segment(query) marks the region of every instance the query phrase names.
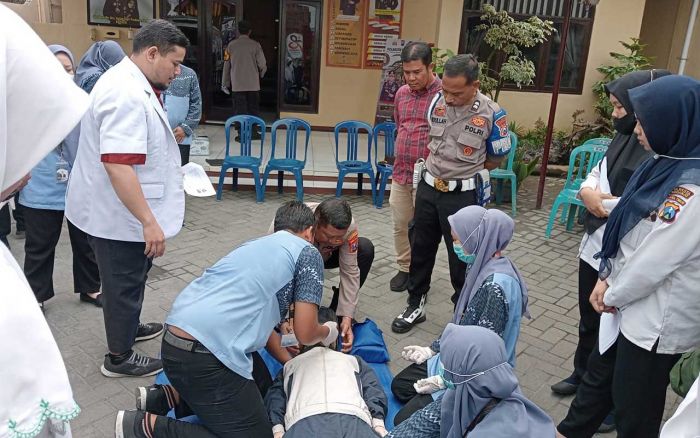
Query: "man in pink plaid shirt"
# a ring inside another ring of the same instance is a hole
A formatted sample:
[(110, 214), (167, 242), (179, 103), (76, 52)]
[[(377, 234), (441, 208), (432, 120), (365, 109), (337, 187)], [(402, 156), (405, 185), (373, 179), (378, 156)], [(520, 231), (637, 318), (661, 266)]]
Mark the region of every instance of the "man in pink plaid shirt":
[(411, 253), (408, 235), (408, 226), (414, 215), (415, 193), (412, 183), (414, 163), (420, 158), (426, 159), (429, 152), (428, 148), (430, 128), (427, 117), (428, 108), (435, 95), (441, 90), (441, 81), (433, 73), (432, 50), (425, 42), (411, 42), (403, 48), (401, 55), (404, 77), (406, 84), (399, 88), (395, 97), (394, 119), (399, 130), (395, 143), (395, 157), (389, 202), (391, 207), (394, 227), (394, 240), (399, 271), (390, 281), (391, 291), (401, 292), (407, 289)]

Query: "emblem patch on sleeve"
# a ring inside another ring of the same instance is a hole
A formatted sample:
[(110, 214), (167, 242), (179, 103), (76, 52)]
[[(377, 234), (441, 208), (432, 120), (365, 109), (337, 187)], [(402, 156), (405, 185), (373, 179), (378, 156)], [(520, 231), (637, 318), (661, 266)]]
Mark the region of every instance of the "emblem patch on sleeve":
[(436, 105), (434, 109), (433, 114), (438, 117), (445, 117), (446, 115), (446, 106), (444, 105)]
[(508, 136), (508, 124), (507, 119), (505, 115), (503, 115), (503, 116), (497, 119), (494, 123), (497, 128), (498, 126), (500, 137), (504, 137)]
[(694, 192), (684, 187), (676, 187), (669, 194), (658, 212), (658, 219), (666, 223), (673, 223), (688, 202), (690, 198), (694, 196)]
[(357, 230), (354, 230), (350, 235), (347, 240), (348, 248), (350, 253), (356, 253), (358, 249), (359, 240), (359, 236)]

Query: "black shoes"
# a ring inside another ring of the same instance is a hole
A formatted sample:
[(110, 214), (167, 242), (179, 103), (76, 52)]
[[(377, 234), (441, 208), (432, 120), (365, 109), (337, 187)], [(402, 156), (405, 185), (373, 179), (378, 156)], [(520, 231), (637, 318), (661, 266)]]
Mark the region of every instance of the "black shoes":
[(157, 323), (151, 323), (141, 324), (141, 322), (138, 326), (137, 333), (135, 338), (135, 342), (143, 341), (151, 339), (156, 337), (163, 333), (164, 329), (163, 324)]
[(575, 394), (580, 383), (579, 378), (572, 374), (571, 376), (555, 384), (550, 387), (555, 394), (562, 395), (566, 396)]
[(614, 431), (616, 428), (614, 413), (612, 412), (608, 414), (601, 424), (597, 430), (597, 433), (608, 433)]
[(132, 351), (130, 357), (124, 361), (118, 364), (114, 363), (109, 355), (105, 355), (105, 359), (100, 371), (104, 376), (116, 378), (123, 377), (138, 377), (151, 376), (159, 373), (162, 369), (162, 364), (161, 360), (144, 356)]
[(160, 385), (156, 384), (146, 387), (137, 387), (135, 391), (136, 401), (136, 407), (138, 410), (148, 412), (153, 414), (165, 416), (175, 406), (174, 397), (172, 393), (173, 389), (166, 385)]
[(144, 420), (146, 413), (139, 411), (125, 411), (123, 410), (118, 412), (115, 424), (115, 438), (148, 438), (144, 430)]
[(413, 326), (426, 320), (424, 306), (425, 308), (426, 295), (423, 295), (420, 302), (419, 306), (415, 307), (410, 305), (398, 316), (393, 320), (391, 328), (394, 333), (405, 333), (411, 330)]
[(390, 289), (395, 292), (401, 292), (407, 290), (409, 276), (408, 272), (400, 271), (390, 280)]
[(96, 306), (97, 307), (102, 308), (102, 301), (101, 299), (102, 295), (101, 293), (99, 294), (94, 298), (89, 295), (85, 293), (81, 293), (79, 297), (80, 301), (92, 304)]

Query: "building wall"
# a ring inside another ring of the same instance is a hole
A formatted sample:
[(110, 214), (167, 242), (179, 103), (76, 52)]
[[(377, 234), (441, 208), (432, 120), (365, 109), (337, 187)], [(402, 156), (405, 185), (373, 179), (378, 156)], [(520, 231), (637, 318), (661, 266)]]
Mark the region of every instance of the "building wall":
[[(679, 4), (684, 0), (655, 0), (646, 2), (640, 35), (640, 39), (642, 43), (646, 45), (645, 54), (654, 58), (653, 65), (656, 68), (669, 68), (669, 62), (673, 57), (672, 49), (678, 17)], [(687, 25), (687, 17), (685, 23), (681, 25), (684, 30)], [(674, 31), (668, 31), (668, 29), (674, 29)]]
[[(669, 55), (667, 68), (675, 73), (678, 72), (683, 45), (688, 24), (692, 0), (680, 0), (678, 7), (678, 13), (675, 25), (673, 27), (673, 41)], [(698, 78), (700, 78), (700, 13), (697, 14), (688, 52), (688, 60), (686, 61), (684, 74)]]
[[(648, 1), (645, 8), (640, 37), (641, 42), (647, 45), (644, 53), (653, 58), (653, 67), (658, 68), (665, 68), (677, 73), (690, 15), (692, 0), (655, 0)], [(695, 77), (700, 79), (700, 13), (695, 22), (686, 64), (685, 74)]]
[[(47, 44), (57, 43), (65, 46), (72, 51), (75, 57), (79, 58), (89, 47), (94, 42), (91, 38), (91, 29), (95, 28), (101, 33), (112, 31), (119, 33), (120, 38), (115, 40), (129, 53), (131, 46), (131, 42), (128, 38), (128, 29), (106, 26), (87, 26), (87, 8), (85, 0), (62, 0), (62, 23), (45, 23), (40, 19), (38, 11), (38, 4), (40, 0), (34, 0), (28, 5), (22, 5), (2, 3), (16, 12), (26, 20), (42, 39)], [(103, 39), (99, 34), (97, 39)]]
[[(591, 38), (582, 94), (559, 94), (555, 123), (556, 128), (565, 130), (571, 127), (572, 115), (576, 110), (584, 108), (585, 112), (582, 117), (592, 119), (594, 115), (593, 110), (595, 96), (591, 90), (593, 85), (602, 77), (595, 69), (601, 65), (611, 63), (609, 53), (613, 51), (619, 51), (623, 48), (618, 41), (628, 41), (630, 37), (638, 37), (641, 26), (644, 0), (601, 0), (597, 7)], [(499, 101), (508, 111), (511, 119), (524, 126), (532, 126), (538, 118), (547, 121), (551, 99), (551, 93), (538, 93), (507, 91), (501, 93)]]
[[(588, 116), (592, 117), (592, 105), (595, 100), (590, 88), (601, 77), (595, 70), (599, 65), (610, 62), (609, 52), (622, 49), (618, 41), (640, 36), (645, 0), (602, 0), (597, 8), (582, 95), (560, 94), (555, 123), (560, 130), (570, 127), (571, 115), (576, 109), (585, 109)], [(379, 92), (380, 71), (332, 67), (326, 67), (326, 31), (328, 27), (328, 4), (324, 7), (319, 109), (318, 114), (296, 113), (281, 113), (282, 117), (302, 117), (315, 126), (332, 126), (340, 121), (351, 118), (373, 123), (377, 97)], [(462, 0), (404, 0), (402, 38), (417, 39), (435, 43), (442, 48), (457, 49), (461, 24)], [(92, 44), (90, 31), (94, 28), (101, 32), (112, 30), (120, 32), (119, 42), (127, 52), (131, 45), (127, 29), (87, 25), (87, 12), (84, 0), (63, 0), (63, 24), (40, 23), (31, 4), (42, 0), (35, 0), (28, 6), (8, 5), (15, 10), (19, 10), (46, 43), (61, 42), (79, 56)], [(539, 93), (506, 91), (501, 93), (500, 102), (508, 111), (511, 119), (526, 127), (532, 126), (538, 118), (547, 119), (551, 97), (550, 93)], [(675, 30), (671, 44), (673, 48), (682, 43), (685, 26)], [(648, 3), (681, 1), (687, 7), (685, 12), (679, 7), (678, 16), (688, 16), (690, 0), (654, 0)], [(695, 58), (688, 62), (688, 71), (700, 71), (700, 59)], [(691, 54), (700, 50), (700, 41), (691, 47)]]
[[(316, 126), (332, 126), (341, 121), (349, 119), (354, 119), (363, 121), (373, 124), (380, 83), (380, 70), (331, 67), (326, 66), (326, 58), (327, 44), (326, 33), (329, 25), (328, 14), (329, 1), (324, 1), (324, 9), (321, 65), (320, 73), (319, 114), (297, 113), (282, 112), (280, 117), (301, 117)], [(403, 7), (402, 39), (417, 39), (429, 42), (435, 42), (439, 20), (439, 8), (435, 7), (449, 0), (404, 0)]]

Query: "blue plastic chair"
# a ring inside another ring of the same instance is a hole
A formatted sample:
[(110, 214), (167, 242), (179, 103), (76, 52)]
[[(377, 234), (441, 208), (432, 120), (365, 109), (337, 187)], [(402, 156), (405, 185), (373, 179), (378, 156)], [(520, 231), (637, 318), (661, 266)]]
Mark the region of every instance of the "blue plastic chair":
[[(336, 155), (336, 165), (339, 172), (336, 193), (336, 197), (340, 197), (342, 193), (343, 181), (344, 177), (350, 173), (354, 173), (358, 174), (358, 184), (357, 191), (358, 195), (362, 195), (362, 175), (368, 173), (372, 192), (372, 204), (375, 204), (376, 196), (376, 187), (373, 167), (371, 162), (372, 142), (373, 132), (371, 126), (363, 122), (357, 121), (344, 121), (335, 126), (334, 132)], [(358, 160), (359, 144), (359, 135), (361, 131), (365, 131), (367, 135), (367, 157), (366, 161)], [(339, 135), (342, 130), (347, 131), (347, 142), (346, 159), (342, 161), (339, 158)]]
[(375, 126), (373, 130), (373, 141), (375, 145), (375, 163), (377, 174), (376, 178), (379, 182), (377, 190), (376, 203), (376, 208), (382, 209), (386, 186), (388, 179), (393, 173), (393, 165), (386, 163), (381, 163), (378, 161), (379, 139), (380, 134), (383, 134), (384, 142), (384, 157), (394, 157), (394, 145), (397, 133), (397, 129), (395, 123), (391, 122), (384, 122)]
[[(262, 181), (263, 190), (262, 197), (264, 201), (264, 192), (267, 186), (267, 182), (270, 172), (276, 170), (278, 171), (278, 193), (283, 193), (283, 173), (286, 171), (294, 174), (296, 182), (296, 196), (299, 201), (303, 201), (304, 194), (303, 189), (303, 179), (302, 172), (305, 167), (308, 149), (311, 133), (311, 126), (304, 120), (293, 118), (286, 118), (275, 121), (271, 128), (271, 152), (270, 159), (265, 168)], [(275, 154), (277, 135), (277, 130), (286, 126), (285, 158), (275, 158)], [(303, 161), (297, 159), (297, 133), (302, 128), (306, 133)]]
[[(263, 192), (264, 188), (261, 184), (259, 170), (262, 161), (263, 147), (266, 131), (266, 126), (264, 121), (257, 117), (249, 115), (237, 115), (229, 118), (225, 124), (225, 132), (226, 142), (225, 157), (221, 169), (216, 197), (219, 202), (221, 200), (224, 180), (227, 169), (233, 169), (233, 185), (232, 190), (237, 192), (238, 184), (238, 169), (248, 169), (252, 172), (255, 185), (256, 197), (256, 202), (263, 202)], [(235, 123), (239, 123), (240, 149), (240, 155), (234, 156), (230, 155), (230, 140), (231, 126)], [(256, 157), (252, 156), (252, 135), (256, 126), (259, 130), (261, 135), (260, 142), (260, 155)]]
[(587, 141), (582, 145), (575, 148), (571, 153), (565, 186), (557, 196), (551, 209), (545, 235), (546, 238), (550, 238), (553, 225), (559, 208), (563, 206), (561, 221), (567, 223), (566, 229), (569, 231), (573, 228), (574, 220), (577, 216), (576, 209), (579, 208), (581, 213), (585, 207), (582, 201), (576, 197), (581, 185), (592, 168), (600, 162), (604, 156), (610, 143), (611, 139), (607, 138), (595, 138)]
[(505, 168), (498, 168), (490, 171), (490, 176), (491, 180), (497, 180), (496, 191), (496, 204), (501, 205), (503, 196), (504, 182), (506, 181), (510, 181), (511, 187), (511, 198), (512, 216), (516, 217), (517, 177), (513, 170), (513, 165), (518, 143), (517, 135), (510, 130), (511, 148), (507, 160)]

